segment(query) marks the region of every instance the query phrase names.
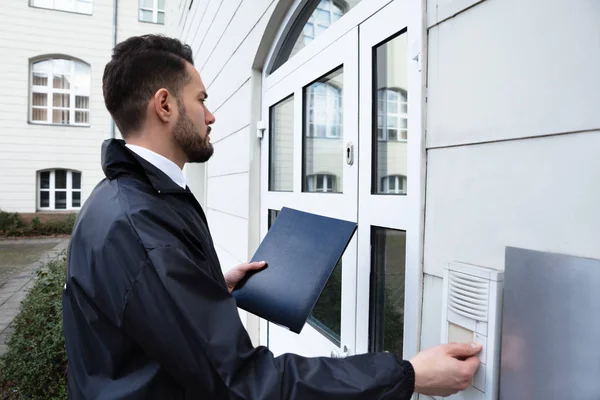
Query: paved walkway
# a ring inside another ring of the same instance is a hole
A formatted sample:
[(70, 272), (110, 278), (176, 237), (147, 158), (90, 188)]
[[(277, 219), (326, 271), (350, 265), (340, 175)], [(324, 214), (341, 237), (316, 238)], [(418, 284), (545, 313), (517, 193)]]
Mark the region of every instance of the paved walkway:
[(42, 250), (40, 258), (17, 270), (14, 267), (10, 276), (5, 282), (0, 281), (0, 356), (6, 352), (6, 341), (12, 330), (10, 326), (14, 318), (18, 315), (21, 303), (26, 296), (27, 292), (34, 284), (35, 270), (44, 263), (58, 257), (62, 251), (66, 249), (70, 238), (64, 238), (58, 239), (55, 238), (51, 239), (23, 239), (0, 242), (0, 251), (9, 251), (5, 249), (9, 247), (18, 248), (24, 245), (44, 244), (49, 245)]

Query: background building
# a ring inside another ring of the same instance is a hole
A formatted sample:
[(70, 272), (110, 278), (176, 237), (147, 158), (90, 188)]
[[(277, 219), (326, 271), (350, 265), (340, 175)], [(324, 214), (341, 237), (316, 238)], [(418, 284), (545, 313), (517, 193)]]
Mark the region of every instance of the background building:
[(101, 82), (105, 64), (110, 60), (112, 46), (131, 36), (147, 33), (165, 33), (165, 0), (9, 0), (0, 7), (0, 46), (2, 50), (2, 61), (0, 65), (0, 86), (3, 91), (0, 110), (0, 210), (30, 213), (38, 211), (57, 212), (78, 209), (96, 184), (104, 177), (100, 164), (100, 147), (103, 140), (113, 135), (112, 120), (104, 104)]
[(596, 110), (600, 100), (600, 24), (600, 5), (597, 1), (481, 0), (366, 0), (350, 2), (339, 0), (189, 0), (168, 3), (167, 32), (191, 45), (217, 121), (211, 134), (216, 153), (208, 164), (185, 167), (191, 187), (205, 207), (224, 270), (250, 258), (282, 206), (358, 221), (359, 230), (300, 337), (242, 312), (242, 318), (256, 343), (267, 345), (277, 354), (287, 350), (310, 355), (390, 349), (403, 350), (404, 357), (441, 342), (442, 272), (447, 263), (456, 261), (503, 270), (506, 245), (600, 259), (596, 230), (600, 223), (600, 191), (596, 185), (600, 162), (600, 114)]

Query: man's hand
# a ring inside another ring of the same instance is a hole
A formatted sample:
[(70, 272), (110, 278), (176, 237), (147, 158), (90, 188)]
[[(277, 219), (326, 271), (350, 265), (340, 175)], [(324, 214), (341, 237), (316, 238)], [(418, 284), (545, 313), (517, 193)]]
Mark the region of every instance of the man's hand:
[(260, 262), (246, 263), (237, 266), (228, 271), (224, 275), (226, 284), (230, 294), (231, 294), (235, 287), (244, 277), (249, 271), (258, 270), (263, 268), (267, 264), (263, 261)]
[(427, 395), (446, 397), (468, 388), (472, 381), (473, 376), (479, 367), (479, 360), (476, 355), (481, 349), (481, 344), (450, 344), (437, 346), (423, 351), (419, 353), (410, 361), (415, 371), (415, 392)]

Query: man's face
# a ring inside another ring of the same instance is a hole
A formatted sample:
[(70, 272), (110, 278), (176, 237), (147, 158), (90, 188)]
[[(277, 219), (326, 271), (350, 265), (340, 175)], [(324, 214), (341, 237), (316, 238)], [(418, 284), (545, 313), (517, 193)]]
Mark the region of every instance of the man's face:
[(173, 129), (173, 139), (186, 155), (189, 163), (202, 163), (208, 161), (214, 152), (213, 146), (210, 142), (210, 136), (211, 126), (215, 121), (215, 116), (205, 107), (205, 101), (207, 97), (206, 90), (196, 69), (190, 64), (186, 63), (187, 72), (190, 77), (190, 81), (183, 87), (178, 104), (178, 119)]

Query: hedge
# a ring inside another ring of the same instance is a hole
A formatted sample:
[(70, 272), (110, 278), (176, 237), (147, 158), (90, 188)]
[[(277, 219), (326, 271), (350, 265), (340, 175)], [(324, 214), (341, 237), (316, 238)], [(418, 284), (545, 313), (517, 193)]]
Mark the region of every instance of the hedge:
[(0, 360), (0, 398), (14, 400), (28, 399), (35, 400), (58, 400), (67, 399), (66, 380), (67, 357), (63, 334), (61, 297), (65, 280), (66, 258), (64, 254), (57, 259), (49, 262), (38, 269), (36, 282), (21, 305), (21, 311), (13, 322), (14, 331), (8, 341), (8, 351)]

